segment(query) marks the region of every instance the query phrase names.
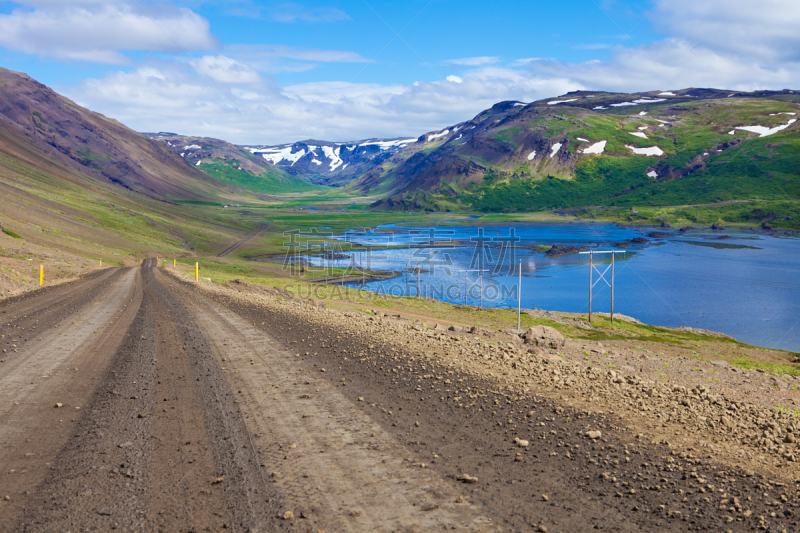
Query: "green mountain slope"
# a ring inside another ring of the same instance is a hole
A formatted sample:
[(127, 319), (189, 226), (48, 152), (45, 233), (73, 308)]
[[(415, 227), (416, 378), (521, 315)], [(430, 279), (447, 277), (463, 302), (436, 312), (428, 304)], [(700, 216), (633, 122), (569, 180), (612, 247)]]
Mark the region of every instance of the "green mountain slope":
[[(256, 200), (253, 193), (212, 178), (160, 143), (149, 139), (110, 119), (81, 107), (22, 74), (0, 68), (0, 226), (21, 238), (14, 239), (15, 253), (24, 253), (30, 243), (119, 264), (151, 255), (214, 252), (220, 251), (259, 225), (261, 221), (221, 207), (226, 203)], [(8, 252), (0, 248), (0, 257)]]
[(163, 144), (189, 164), (204, 172), (213, 179), (230, 186), (244, 189), (263, 194), (275, 194), (316, 191), (325, 190), (322, 186), (316, 185), (309, 179), (292, 175), (282, 168), (271, 164), (263, 158), (239, 146), (233, 145), (222, 140), (210, 138), (184, 136), (168, 133), (144, 133), (147, 137)]
[(469, 121), (424, 137), (427, 142), (410, 145), (394, 157), (398, 163), (352, 185), (367, 190), (389, 190), (388, 198), (375, 204), (380, 209), (473, 209), (486, 212), (516, 212), (596, 206), (659, 206), (721, 202), (750, 199), (798, 201), (800, 194), (800, 94), (790, 91), (749, 93), (688, 89), (667, 94), (654, 92), (635, 95), (581, 92), (526, 105), (504, 101)]

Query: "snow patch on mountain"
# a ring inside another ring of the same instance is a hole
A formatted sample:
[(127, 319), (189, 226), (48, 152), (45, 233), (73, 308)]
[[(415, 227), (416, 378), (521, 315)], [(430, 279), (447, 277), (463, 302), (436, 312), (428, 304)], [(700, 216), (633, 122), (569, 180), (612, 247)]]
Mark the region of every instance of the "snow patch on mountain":
[(600, 154), (604, 152), (607, 143), (606, 139), (593, 144), (584, 150), (583, 151), (584, 154)]
[(626, 148), (630, 149), (633, 153), (638, 155), (655, 156), (661, 156), (664, 152), (657, 146), (642, 148), (626, 145)]
[(617, 107), (630, 106), (642, 104), (648, 104), (666, 101), (667, 100), (662, 98), (660, 99), (645, 99), (637, 99), (632, 101), (628, 101), (615, 104), (609, 104), (613, 107)]
[(560, 149), (562, 146), (562, 144), (560, 143), (556, 143), (556, 144), (552, 146), (551, 151), (550, 158), (553, 158)]
[(772, 135), (787, 128), (798, 119), (790, 119), (788, 123), (784, 125), (771, 128), (763, 126), (750, 126), (736, 127), (735, 129), (743, 130), (759, 134), (760, 138), (761, 137)]
[(263, 158), (274, 164), (278, 164), (282, 161), (291, 161), (291, 167), (301, 158), (306, 155), (305, 149), (300, 149), (297, 153), (292, 153), (292, 145), (281, 149), (277, 148), (262, 151), (258, 150), (261, 154)]
[(450, 130), (445, 130), (441, 132), (441, 133), (429, 135), (428, 137), (428, 141), (426, 142), (430, 142), (436, 139), (442, 137), (448, 134)]
[(337, 167), (342, 166), (343, 162), (339, 156), (341, 147), (334, 148), (329, 146), (323, 146), (322, 148), (323, 152), (327, 158), (331, 160), (330, 165), (330, 171), (333, 172)]
[(381, 150), (386, 150), (395, 147), (403, 147), (414, 142), (416, 142), (417, 138), (413, 138), (409, 139), (402, 139), (390, 141), (373, 141), (360, 144), (356, 146), (379, 146)]

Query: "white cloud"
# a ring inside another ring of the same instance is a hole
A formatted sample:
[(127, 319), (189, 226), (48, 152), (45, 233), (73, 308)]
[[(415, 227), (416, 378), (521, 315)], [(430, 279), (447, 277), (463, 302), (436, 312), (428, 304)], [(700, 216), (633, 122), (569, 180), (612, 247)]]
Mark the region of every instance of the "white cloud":
[(344, 82), (311, 82), (307, 83), (292, 85), (284, 88), (282, 93), (298, 102), (321, 103), (335, 103), (339, 104), (351, 100), (359, 100), (360, 104), (379, 105), (386, 103), (391, 96), (401, 94), (405, 90), (402, 85), (391, 86), (376, 84), (359, 84)]
[(121, 4), (125, 2), (121, 0), (42, 0), (15, 0), (15, 3), (32, 7), (39, 8), (61, 7), (67, 4), (72, 6), (87, 5), (100, 5)]
[(670, 37), (648, 45), (633, 47), (616, 46), (606, 60), (575, 64), (542, 59), (528, 61), (531, 74), (539, 76), (557, 76), (575, 80), (592, 88), (632, 92), (667, 87), (711, 87), (745, 91), (761, 89), (780, 89), (800, 86), (800, 4), (795, 0), (767, 0), (755, 3), (745, 0), (662, 0), (650, 16), (654, 25)]
[(445, 61), (445, 63), (458, 66), (478, 66), (496, 63), (500, 61), (500, 58), (496, 56), (481, 56), (477, 57), (471, 57), (467, 58), (453, 59)]
[[(242, 84), (219, 85), (186, 65), (164, 62), (153, 62), (126, 78), (127, 73), (117, 72), (100, 79), (90, 79), (77, 86), (60, 87), (61, 92), (88, 108), (102, 104), (98, 111), (114, 118), (139, 131), (173, 131), (186, 134), (210, 136), (244, 144), (275, 144), (311, 138), (345, 141), (374, 137), (418, 136), (426, 131), (438, 130), (470, 118), (500, 100), (515, 99), (530, 101), (582, 88), (573, 82), (561, 79), (539, 79), (524, 71), (491, 67), (473, 70), (463, 74), (461, 83), (452, 83), (445, 80), (404, 85), (350, 84), (343, 82), (317, 82), (278, 87), (263, 79), (253, 82), (245, 75)], [(220, 57), (208, 59), (208, 64), (219, 65), (219, 79), (236, 80), (230, 71), (238, 72), (239, 67)]]
[(576, 45), (572, 47), (573, 49), (586, 50), (595, 50), (608, 49), (612, 47), (612, 45), (603, 43), (593, 43), (595, 44), (590, 44)]
[(461, 77), (454, 75), (448, 75), (446, 78), (447, 81), (455, 83), (463, 83), (463, 79)]
[(222, 56), (207, 56), (191, 61), (192, 66), (201, 73), (207, 75), (217, 82), (227, 84), (249, 84), (256, 83), (262, 80), (258, 72), (250, 66), (221, 55)]
[(314, 49), (294, 47), (285, 45), (267, 44), (252, 45), (240, 44), (225, 45), (225, 50), (237, 54), (242, 55), (254, 60), (259, 57), (270, 56), (301, 60), (321, 62), (368, 62), (369, 60), (354, 52), (349, 51)]
[(327, 7), (309, 8), (296, 3), (286, 3), (273, 7), (268, 11), (269, 17), (276, 21), (289, 23), (301, 21), (309, 23), (324, 22), (334, 22), (342, 20), (348, 20), (351, 18), (343, 11), (334, 7)]
[(132, 61), (122, 52), (140, 50), (170, 52), (192, 51), (214, 49), (217, 45), (216, 39), (210, 33), (208, 21), (189, 10), (165, 6), (154, 7), (146, 6), (147, 11), (125, 2), (100, 2), (93, 0), (83, 0), (58, 2), (50, 0), (36, 0), (24, 2), (35, 10), (17, 9), (7, 15), (0, 15), (0, 45), (12, 50), (60, 59), (87, 61), (114, 64), (127, 64)]
[(800, 4), (795, 0), (762, 0), (755, 2), (748, 0), (671, 0), (659, 3), (652, 16), (654, 23), (670, 35), (718, 52), (732, 54), (738, 57), (771, 61), (800, 61)]
[(592, 88), (628, 92), (651, 90), (666, 87), (711, 87), (747, 91), (766, 88), (779, 89), (800, 85), (800, 63), (775, 63), (743, 58), (692, 44), (684, 40), (671, 38), (650, 45), (631, 48), (617, 47), (607, 61), (592, 61), (579, 64), (542, 60), (532, 62), (528, 65), (533, 75), (542, 76), (557, 76), (575, 80)]

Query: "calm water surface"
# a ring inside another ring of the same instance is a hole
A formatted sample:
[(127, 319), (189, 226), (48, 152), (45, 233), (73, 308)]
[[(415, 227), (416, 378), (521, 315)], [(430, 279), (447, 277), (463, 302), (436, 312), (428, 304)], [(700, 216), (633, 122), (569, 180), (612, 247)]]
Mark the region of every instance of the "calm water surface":
[[(350, 231), (337, 238), (369, 246), (438, 244), (433, 247), (356, 252), (346, 259), (311, 258), (314, 265), (342, 267), (354, 264), (375, 270), (404, 271), (402, 278), (367, 283), (363, 288), (377, 292), (415, 295), (417, 290), (417, 273), (405, 274), (407, 268), (420, 268), (419, 281), (421, 294), (454, 303), (466, 303), (479, 305), (482, 292), (484, 307), (517, 307), (518, 270), (521, 261), (522, 283), (522, 307), (571, 312), (588, 312), (590, 259), (585, 255), (571, 255), (550, 259), (532, 246), (559, 244), (586, 246), (593, 250), (625, 250), (624, 256), (618, 253), (615, 266), (615, 310), (650, 324), (673, 327), (688, 326), (724, 332), (745, 343), (800, 352), (800, 239), (747, 233), (691, 232), (647, 239), (647, 244), (622, 245), (631, 239), (644, 237), (654, 229), (624, 228), (609, 224), (522, 223), (502, 226), (474, 227), (449, 226), (412, 228), (389, 225), (370, 231)], [(610, 288), (600, 279), (594, 288), (593, 311), (610, 311)], [(610, 262), (609, 255), (599, 261), (595, 255), (598, 271), (603, 272)], [(610, 269), (603, 278), (610, 282)]]

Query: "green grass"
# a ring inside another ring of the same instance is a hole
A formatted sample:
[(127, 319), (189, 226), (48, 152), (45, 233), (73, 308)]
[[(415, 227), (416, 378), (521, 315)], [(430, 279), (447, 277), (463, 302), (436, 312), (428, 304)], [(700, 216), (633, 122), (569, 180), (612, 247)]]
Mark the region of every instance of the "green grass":
[(4, 228), (2, 229), (3, 233), (4, 233), (9, 236), (16, 239), (22, 239), (22, 237), (16, 233), (10, 230)]
[(502, 130), (495, 134), (493, 138), (501, 141), (509, 143), (513, 145), (515, 150), (518, 146), (518, 145), (513, 139), (514, 136), (522, 131), (522, 128), (518, 127), (513, 127), (506, 129)]
[(85, 149), (76, 151), (76, 154), (82, 159), (89, 161), (104, 161), (111, 160), (111, 158), (107, 156), (101, 156), (95, 155), (91, 153), (91, 149), (87, 148)]
[(562, 208), (570, 208), (591, 205), (606, 205), (616, 203), (615, 192), (639, 185), (647, 180), (645, 173), (650, 163), (645, 157), (592, 157), (581, 159), (576, 169), (575, 179), (568, 180), (548, 178), (540, 180), (534, 179), (520, 179), (479, 187), (472, 192), (471, 204), (477, 210), (483, 212), (528, 211)]
[[(258, 220), (232, 212), (226, 213), (218, 208), (205, 205), (173, 205), (89, 180), (66, 180), (51, 174), (41, 168), (33, 167), (14, 158), (0, 154), (0, 174), (5, 184), (20, 191), (26, 197), (39, 198), (44, 201), (36, 203), (42, 212), (35, 220), (14, 219), (20, 228), (26, 227), (29, 233), (41, 233), (44, 240), (52, 239), (58, 246), (75, 251), (89, 257), (151, 253), (155, 254), (192, 252), (205, 253), (214, 251), (220, 242), (243, 236), (257, 226)], [(67, 224), (55, 223), (49, 226), (42, 220), (62, 220), (65, 213), (69, 213)]]
[(648, 183), (643, 187), (630, 192), (617, 200), (617, 205), (672, 205), (708, 203), (744, 199), (777, 200), (800, 200), (800, 134), (793, 132), (746, 141), (720, 154), (715, 153), (709, 156), (705, 170), (674, 181)]
[(319, 191), (325, 188), (290, 175), (284, 171), (276, 168), (271, 168), (259, 175), (255, 175), (247, 171), (239, 170), (241, 162), (234, 160), (216, 160), (212, 163), (204, 161), (197, 167), (208, 174), (213, 179), (258, 193), (273, 194)]
[[(607, 140), (605, 154), (615, 154), (633, 157), (626, 145), (630, 145), (639, 147), (654, 146), (658, 144), (655, 139), (644, 139), (631, 135), (630, 131), (637, 131), (635, 126), (641, 125), (639, 121), (626, 125), (619, 117), (609, 116), (586, 117), (586, 126), (569, 133), (569, 137), (573, 141), (570, 145), (570, 149), (574, 152), (577, 146), (582, 144), (576, 139), (579, 137), (587, 139), (592, 143)], [(669, 147), (662, 147), (663, 150)]]
[(570, 129), (575, 127), (575, 124), (572, 120), (564, 118), (560, 116), (555, 115), (548, 118), (549, 120), (545, 119), (544, 123), (536, 121), (531, 125), (535, 128), (544, 125), (546, 129), (543, 135), (547, 138), (551, 138), (560, 136)]
[(278, 208), (287, 208), (313, 206), (317, 204), (327, 203), (334, 204), (338, 202), (340, 204), (347, 203), (352, 198), (348, 195), (331, 191), (331, 192), (306, 196), (302, 196), (286, 200), (272, 205), (271, 207)]
[[(648, 225), (656, 225), (663, 221), (677, 227), (696, 225), (710, 226), (715, 223), (725, 226), (748, 227), (758, 227), (763, 222), (768, 221), (775, 229), (800, 230), (800, 201), (747, 201), (739, 204), (717, 206), (707, 205), (688, 207), (635, 206), (636, 213), (640, 216), (633, 222)], [(596, 211), (596, 220), (626, 222), (631, 212), (631, 208), (621, 208)]]
[(773, 363), (757, 361), (752, 361), (748, 359), (736, 359), (728, 362), (735, 367), (749, 370), (756, 369), (761, 369), (774, 374), (796, 376), (800, 375), (800, 365), (788, 363)]

